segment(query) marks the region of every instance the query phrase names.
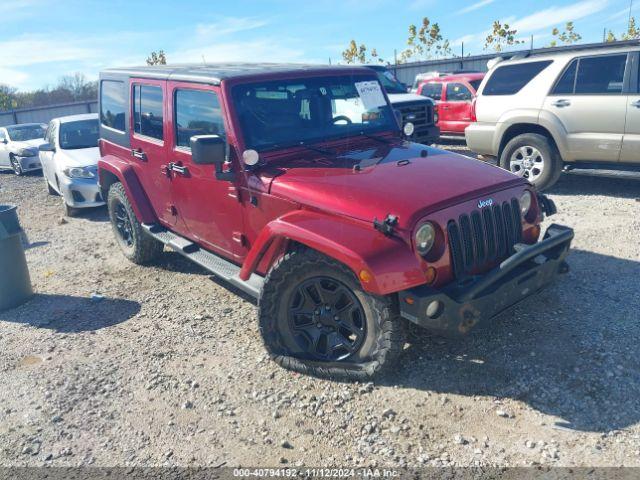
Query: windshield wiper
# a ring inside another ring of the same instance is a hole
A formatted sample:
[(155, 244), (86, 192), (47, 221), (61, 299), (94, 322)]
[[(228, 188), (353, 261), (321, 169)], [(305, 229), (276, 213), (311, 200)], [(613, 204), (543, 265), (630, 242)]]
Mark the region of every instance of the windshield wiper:
[(336, 156), (336, 153), (332, 151), (316, 147), (309, 145), (304, 142), (299, 142), (299, 144), (298, 145), (303, 147), (309, 150), (325, 155)]
[(364, 136), (370, 139), (376, 140), (376, 141), (387, 144), (391, 143), (391, 141), (385, 138), (369, 134), (363, 131), (361, 131), (359, 135)]

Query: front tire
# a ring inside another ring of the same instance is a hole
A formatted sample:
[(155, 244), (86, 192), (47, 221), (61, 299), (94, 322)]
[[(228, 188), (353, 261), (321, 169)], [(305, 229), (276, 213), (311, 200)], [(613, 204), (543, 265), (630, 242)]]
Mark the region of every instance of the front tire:
[(373, 295), (364, 291), (352, 271), (344, 265), (313, 250), (301, 248), (285, 254), (268, 273), (259, 302), (259, 325), (264, 344), (272, 359), (282, 367), (295, 371), (320, 377), (350, 380), (367, 380), (392, 367), (404, 345), (403, 323), (396, 311), (392, 298)]
[(500, 167), (526, 179), (533, 184), (540, 190), (548, 189), (557, 182), (561, 174), (562, 168), (562, 162), (556, 149), (548, 137), (538, 134), (529, 133), (519, 135), (510, 140), (504, 148), (500, 157)]
[(164, 245), (151, 237), (145, 233), (132, 208), (122, 184), (118, 182), (112, 184), (109, 190), (107, 202), (109, 216), (114, 234), (119, 245), (122, 251), (127, 258), (134, 263), (142, 265), (150, 263), (154, 260), (162, 253)]
[(13, 155), (11, 155), (10, 158), (10, 162), (15, 175), (18, 176), (22, 176), (24, 172), (23, 171), (22, 167), (18, 159)]

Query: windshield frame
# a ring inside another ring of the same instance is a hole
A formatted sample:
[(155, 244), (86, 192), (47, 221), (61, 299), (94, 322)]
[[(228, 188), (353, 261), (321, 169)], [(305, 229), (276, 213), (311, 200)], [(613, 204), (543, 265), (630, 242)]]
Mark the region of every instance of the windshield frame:
[[(40, 139), (44, 139), (46, 128), (43, 127), (42, 124), (18, 124), (4, 127), (6, 131), (8, 141), (13, 142), (25, 142)], [(38, 128), (42, 131), (42, 135), (26, 139), (17, 139), (13, 137), (12, 129), (14, 132), (16, 131), (34, 129), (38, 129)]]
[[(75, 120), (60, 123), (57, 130), (57, 142), (61, 150), (75, 150), (91, 148), (97, 148), (100, 137), (99, 125), (100, 127), (99, 119), (87, 118), (89, 119)], [(70, 146), (64, 147), (61, 140), (64, 127), (79, 123), (84, 123), (87, 122), (95, 122), (97, 129), (96, 145), (87, 146)]]
[[(282, 150), (290, 149), (306, 145), (312, 145), (344, 139), (353, 139), (362, 138), (362, 131), (372, 135), (377, 135), (383, 133), (397, 133), (401, 131), (384, 87), (380, 83), (376, 72), (362, 67), (346, 68), (338, 70), (334, 67), (328, 67), (323, 71), (301, 71), (263, 75), (258, 76), (230, 79), (222, 82), (221, 89), (227, 109), (228, 121), (231, 127), (228, 137), (230, 142), (235, 140), (240, 152), (250, 148), (262, 153), (269, 154)], [(234, 89), (239, 86), (246, 86), (254, 84), (263, 84), (280, 81), (286, 82), (307, 81), (317, 78), (325, 78), (327, 77), (348, 77), (351, 82), (370, 81), (376, 81), (380, 86), (386, 102), (386, 106), (391, 114), (391, 124), (382, 126), (378, 128), (354, 129), (347, 133), (343, 132), (333, 135), (322, 135), (312, 138), (300, 138), (290, 142), (275, 142), (269, 145), (255, 147), (250, 145), (244, 131), (239, 115), (240, 108), (236, 104), (236, 98), (234, 94)]]

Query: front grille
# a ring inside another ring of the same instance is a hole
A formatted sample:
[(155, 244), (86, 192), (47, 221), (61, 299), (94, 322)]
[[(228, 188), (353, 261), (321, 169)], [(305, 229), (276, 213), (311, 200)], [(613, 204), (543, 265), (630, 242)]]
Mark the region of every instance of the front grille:
[(417, 103), (412, 103), (400, 104), (393, 107), (401, 112), (403, 121), (403, 126), (408, 122), (414, 123), (415, 132), (412, 136), (419, 140), (424, 135), (428, 134), (429, 128), (434, 125), (433, 112), (433, 106), (428, 102), (419, 102)]
[(458, 219), (450, 219), (447, 225), (448, 240), (454, 276), (460, 280), (469, 275), (472, 271), (481, 269), (493, 262), (504, 259), (512, 254), (514, 245), (522, 240), (522, 227), (518, 200), (514, 198), (509, 202), (505, 202), (486, 207), (481, 210), (475, 210), (469, 214), (461, 214)]

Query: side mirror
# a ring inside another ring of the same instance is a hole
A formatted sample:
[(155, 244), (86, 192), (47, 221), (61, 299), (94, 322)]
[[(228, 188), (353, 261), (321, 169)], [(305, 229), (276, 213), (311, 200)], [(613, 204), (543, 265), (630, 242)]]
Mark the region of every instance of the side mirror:
[(225, 139), (218, 135), (198, 135), (190, 137), (190, 143), (192, 156), (192, 160), (195, 164), (206, 165), (215, 164), (216, 178), (222, 180), (232, 180), (234, 177), (233, 172), (223, 171), (223, 167), (227, 162), (227, 145)]
[(55, 146), (49, 143), (45, 143), (43, 144), (42, 144), (38, 147), (40, 152), (55, 152)]

